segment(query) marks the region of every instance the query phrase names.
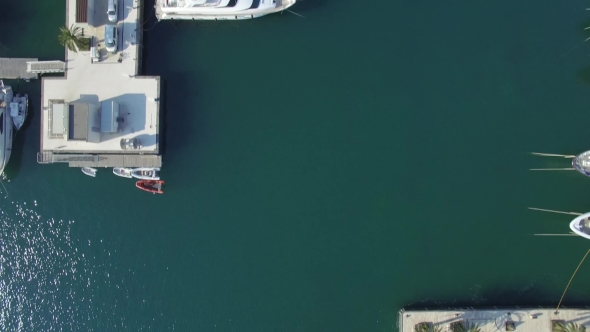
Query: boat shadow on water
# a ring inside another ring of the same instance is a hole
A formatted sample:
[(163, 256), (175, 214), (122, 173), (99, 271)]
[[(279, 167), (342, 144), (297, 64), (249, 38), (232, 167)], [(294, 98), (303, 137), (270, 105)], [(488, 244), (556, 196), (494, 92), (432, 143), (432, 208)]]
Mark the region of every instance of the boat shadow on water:
[(22, 164), (24, 146), (25, 141), (21, 131), (20, 135), (18, 134), (14, 137), (13, 142), (11, 155), (9, 161), (6, 166), (5, 171), (7, 178), (11, 180), (17, 178), (20, 172)]

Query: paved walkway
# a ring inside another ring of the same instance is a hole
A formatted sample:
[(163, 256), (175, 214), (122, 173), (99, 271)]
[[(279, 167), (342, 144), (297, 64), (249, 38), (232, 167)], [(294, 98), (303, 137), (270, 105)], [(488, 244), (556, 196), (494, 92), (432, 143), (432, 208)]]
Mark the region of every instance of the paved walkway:
[(587, 330), (590, 326), (590, 308), (582, 309), (560, 309), (558, 314), (555, 314), (555, 309), (537, 309), (514, 308), (512, 309), (495, 309), (477, 310), (473, 309), (467, 310), (448, 310), (400, 311), (399, 316), (399, 332), (414, 332), (414, 327), (420, 323), (425, 323), (432, 324), (441, 328), (443, 332), (452, 332), (451, 324), (462, 321), (471, 324), (477, 324), (480, 328), (482, 332), (493, 332), (508, 331), (507, 326), (511, 325), (515, 327), (514, 331), (521, 332), (552, 332), (552, 321), (560, 321), (566, 323), (574, 322), (580, 325), (586, 326)]

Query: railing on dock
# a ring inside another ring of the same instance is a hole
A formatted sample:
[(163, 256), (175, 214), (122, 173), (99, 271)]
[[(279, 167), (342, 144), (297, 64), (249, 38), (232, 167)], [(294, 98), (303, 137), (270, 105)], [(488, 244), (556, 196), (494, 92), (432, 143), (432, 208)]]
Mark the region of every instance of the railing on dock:
[(72, 162), (88, 162), (92, 163), (98, 162), (99, 158), (97, 155), (83, 154), (55, 154), (50, 151), (44, 151), (37, 153), (37, 162), (41, 164), (45, 164), (63, 162), (71, 163)]
[(65, 72), (66, 66), (65, 62), (61, 61), (32, 61), (27, 63), (27, 67), (26, 71), (29, 73), (34, 73), (38, 74), (47, 73), (61, 73)]

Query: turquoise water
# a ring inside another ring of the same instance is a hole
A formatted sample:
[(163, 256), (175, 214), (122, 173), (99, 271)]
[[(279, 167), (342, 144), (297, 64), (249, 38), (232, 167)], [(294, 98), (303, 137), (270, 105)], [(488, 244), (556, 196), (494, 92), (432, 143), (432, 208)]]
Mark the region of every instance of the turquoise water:
[[(9, 81), (17, 90), (31, 94), (31, 115), (25, 129), (18, 133), (4, 183), (9, 193), (1, 198), (0, 330), (33, 331), (396, 331), (397, 311), (403, 307), (523, 305), (556, 305), (569, 278), (590, 243), (578, 237), (533, 237), (532, 233), (567, 233), (570, 217), (527, 211), (526, 206), (581, 212), (589, 211), (588, 179), (574, 172), (529, 172), (529, 168), (568, 167), (568, 160), (529, 156), (530, 151), (575, 154), (588, 149), (590, 47), (582, 28), (590, 24), (584, 4), (529, 0), (518, 3), (472, 2), (389, 2), (367, 7), (351, 1), (303, 0), (291, 9), (306, 18), (287, 13), (244, 22), (161, 22), (154, 25), (153, 16), (145, 24), (145, 74), (161, 76), (165, 83), (165, 148), (163, 178), (167, 184), (165, 196), (149, 195), (134, 188), (133, 181), (115, 177), (102, 169), (95, 180), (63, 165), (38, 165), (40, 83)], [(9, 13), (1, 22), (1, 57), (37, 57), (43, 60), (64, 59), (63, 49), (56, 41), (58, 27), (63, 24), (65, 4), (6, 5)], [(582, 266), (563, 303), (567, 306), (585, 304), (590, 291), (584, 282), (590, 267)]]

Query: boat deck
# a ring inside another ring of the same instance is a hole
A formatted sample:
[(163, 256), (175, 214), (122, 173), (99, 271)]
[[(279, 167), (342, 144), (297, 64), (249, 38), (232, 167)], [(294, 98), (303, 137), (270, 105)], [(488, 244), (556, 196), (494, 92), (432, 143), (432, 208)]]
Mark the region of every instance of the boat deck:
[(555, 308), (550, 309), (544, 308), (510, 308), (500, 309), (496, 308), (490, 309), (460, 309), (454, 310), (450, 309), (444, 310), (404, 310), (400, 311), (398, 320), (399, 326), (399, 332), (414, 332), (414, 327), (420, 323), (425, 323), (440, 327), (443, 332), (452, 332), (451, 324), (462, 321), (471, 324), (477, 324), (482, 332), (488, 332), (511, 331), (510, 327), (513, 326), (515, 331), (522, 332), (552, 332), (552, 323), (556, 320), (565, 324), (573, 322), (590, 329), (590, 308), (567, 309), (563, 308), (555, 315)]

